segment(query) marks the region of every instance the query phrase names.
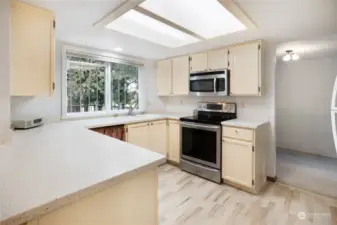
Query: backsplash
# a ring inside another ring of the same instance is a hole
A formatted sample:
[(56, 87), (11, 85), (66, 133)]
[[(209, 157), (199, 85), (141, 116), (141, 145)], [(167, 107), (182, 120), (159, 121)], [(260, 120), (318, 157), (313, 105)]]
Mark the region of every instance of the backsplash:
[[(237, 103), (237, 112), (238, 118), (256, 120), (270, 120), (270, 111), (272, 107), (267, 98), (255, 97), (207, 97), (185, 96), (181, 96), (177, 97), (161, 97), (159, 98), (163, 106), (161, 106), (162, 111), (170, 112), (175, 113), (192, 114), (194, 109), (196, 108), (198, 102), (205, 101), (217, 102), (221, 101), (226, 102), (233, 102)], [(157, 109), (154, 105), (151, 108)], [(157, 110), (149, 110), (152, 111), (159, 111)]]

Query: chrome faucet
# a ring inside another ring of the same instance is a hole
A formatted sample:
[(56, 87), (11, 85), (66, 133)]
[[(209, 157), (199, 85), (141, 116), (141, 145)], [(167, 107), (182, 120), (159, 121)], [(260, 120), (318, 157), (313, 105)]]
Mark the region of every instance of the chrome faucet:
[(131, 116), (133, 115), (134, 108), (130, 105), (129, 108), (128, 115)]

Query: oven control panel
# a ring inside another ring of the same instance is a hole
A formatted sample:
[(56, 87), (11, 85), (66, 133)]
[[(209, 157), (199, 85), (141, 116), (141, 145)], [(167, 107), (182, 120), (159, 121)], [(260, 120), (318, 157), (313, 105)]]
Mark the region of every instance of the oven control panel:
[(196, 108), (200, 111), (206, 111), (223, 112), (232, 113), (236, 113), (236, 103), (230, 103), (218, 102), (220, 103), (214, 102), (202, 102), (198, 103), (198, 108)]

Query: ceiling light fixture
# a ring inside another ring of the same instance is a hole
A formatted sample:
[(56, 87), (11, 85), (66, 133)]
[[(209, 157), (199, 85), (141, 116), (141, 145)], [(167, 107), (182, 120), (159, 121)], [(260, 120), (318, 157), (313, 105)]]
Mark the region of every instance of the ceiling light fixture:
[(200, 40), (198, 39), (170, 26), (167, 25), (146, 15), (140, 13), (134, 10), (131, 10), (126, 13), (106, 26), (106, 28), (121, 32), (130, 35), (150, 41), (154, 43), (169, 47), (177, 47), (197, 42)]
[(114, 47), (114, 51), (118, 52), (122, 52), (124, 50), (120, 47), (116, 47), (115, 49)]
[(289, 62), (288, 61), (292, 60), (294, 61), (299, 59), (300, 58), (298, 54), (294, 53), (293, 54), (293, 50), (286, 50), (286, 55), (283, 57), (283, 61)]
[(146, 0), (139, 6), (151, 12), (164, 18), (165, 19), (181, 26), (204, 38), (208, 39), (227, 34), (239, 31), (246, 30), (247, 28), (244, 24), (220, 3), (216, 0), (168, 0)]
[(299, 55), (295, 53), (293, 53), (292, 56), (292, 60), (298, 60), (299, 59)]

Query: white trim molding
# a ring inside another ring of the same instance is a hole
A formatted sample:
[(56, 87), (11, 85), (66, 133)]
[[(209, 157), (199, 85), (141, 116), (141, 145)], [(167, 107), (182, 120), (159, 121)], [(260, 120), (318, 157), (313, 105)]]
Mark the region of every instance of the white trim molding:
[(336, 123), (337, 109), (336, 105), (337, 89), (337, 76), (336, 76), (334, 85), (332, 94), (331, 105), (331, 120), (332, 132), (335, 146), (336, 154), (337, 152), (337, 130)]

